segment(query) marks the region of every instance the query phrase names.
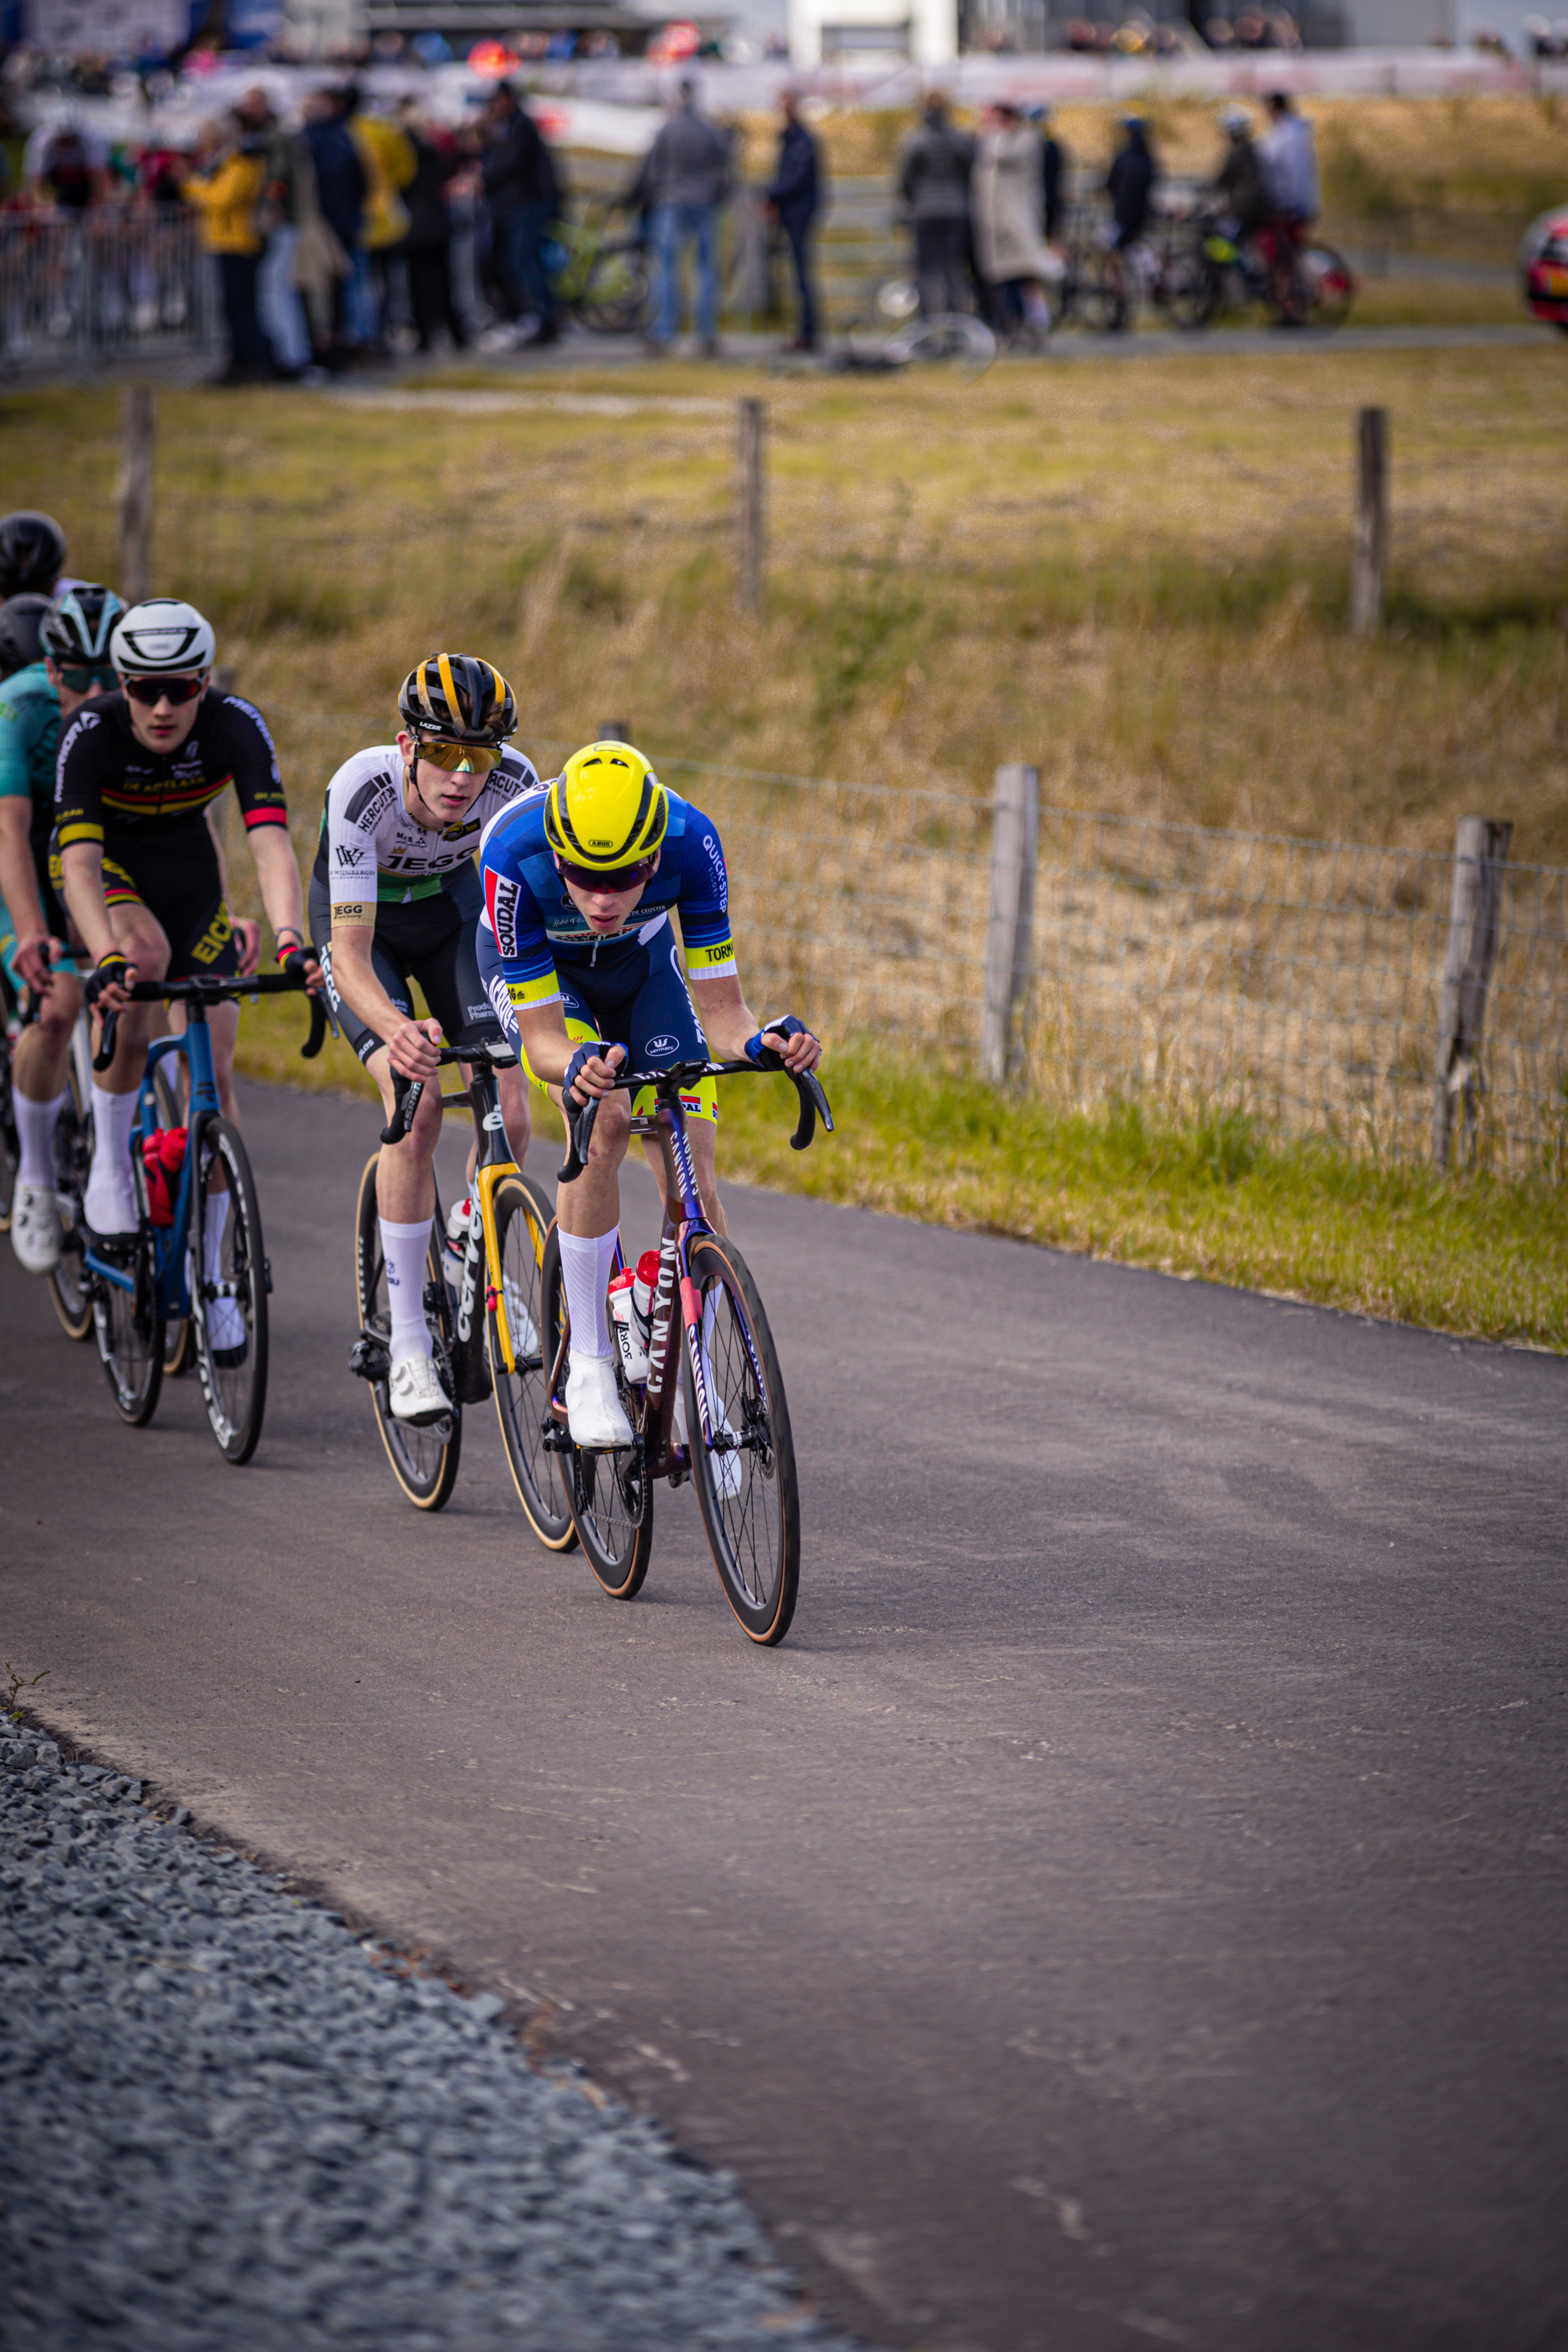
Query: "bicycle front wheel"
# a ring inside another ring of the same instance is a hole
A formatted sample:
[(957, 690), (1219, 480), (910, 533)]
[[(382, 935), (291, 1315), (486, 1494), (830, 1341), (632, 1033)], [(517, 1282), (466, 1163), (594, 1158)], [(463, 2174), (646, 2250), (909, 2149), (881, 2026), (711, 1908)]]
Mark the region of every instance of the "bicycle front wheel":
[(798, 1492), (791, 1425), (773, 1341), (755, 1284), (733, 1243), (711, 1234), (694, 1240), (689, 1254), (690, 1276), (704, 1298), (701, 1335), (702, 1370), (717, 1445), (710, 1450), (703, 1444), (689, 1342), (683, 1349), (687, 1419), (696, 1490), (710, 1546), (724, 1594), (748, 1638), (763, 1646), (782, 1643), (793, 1619), (800, 1577)]
[[(501, 1299), (491, 1304), (488, 1318), (488, 1339), (498, 1419), (519, 1499), (533, 1531), (548, 1550), (563, 1551), (574, 1548), (579, 1538), (571, 1514), (563, 1454), (547, 1449), (549, 1366), (544, 1362), (541, 1335), (543, 1326), (542, 1268), (553, 1215), (541, 1190), (526, 1174), (503, 1178), (492, 1194), (496, 1247), (501, 1271)], [(500, 1333), (501, 1312), (510, 1339), (514, 1370), (508, 1373)]]
[[(574, 1446), (553, 1457), (564, 1466), (568, 1505), (582, 1549), (599, 1582), (613, 1598), (634, 1598), (644, 1581), (652, 1551), (653, 1498), (639, 1437), (635, 1445), (614, 1452), (585, 1452)], [(570, 1361), (569, 1332), (557, 1226), (551, 1225), (542, 1272), (544, 1355), (547, 1367), (555, 1363), (564, 1328), (568, 1345), (561, 1359), (558, 1394), (563, 1394)], [(636, 1430), (641, 1411), (616, 1367), (617, 1384), (627, 1416)]]
[[(268, 1360), (268, 1274), (255, 1184), (239, 1131), (225, 1118), (205, 1119), (198, 1131), (188, 1268), (196, 1360), (208, 1421), (221, 1453), (236, 1466), (249, 1462), (259, 1438), (265, 1408)], [(224, 1190), (209, 1190), (212, 1176), (222, 1176)]]
[(69, 1338), (82, 1342), (93, 1332), (94, 1314), (84, 1270), (85, 1233), (81, 1207), (91, 1160), (92, 1122), (90, 1097), (83, 1079), (79, 1052), (73, 1050), (68, 1066), (67, 1097), (55, 1129), (54, 1146), (57, 1192), (61, 1210), (61, 1254), (47, 1278), (57, 1318)]
[[(377, 1424), (395, 1476), (406, 1497), (422, 1510), (437, 1510), (450, 1498), (458, 1475), (462, 1429), (460, 1402), (436, 1423), (423, 1427), (399, 1421), (391, 1412), (387, 1377), (371, 1382)], [(391, 1313), (381, 1242), (376, 1185), (379, 1153), (373, 1153), (362, 1177), (356, 1223), (356, 1291), (363, 1333), (390, 1348)], [(435, 1364), (447, 1394), (456, 1400), (449, 1294), (440, 1261), (439, 1218), (434, 1222), (427, 1264), (425, 1302)]]

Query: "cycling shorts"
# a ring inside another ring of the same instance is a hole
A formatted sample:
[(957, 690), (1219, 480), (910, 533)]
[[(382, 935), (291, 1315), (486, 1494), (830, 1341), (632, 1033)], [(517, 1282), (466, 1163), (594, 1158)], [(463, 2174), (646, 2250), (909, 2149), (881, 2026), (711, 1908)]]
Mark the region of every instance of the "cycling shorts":
[[(598, 1039), (625, 1046), (632, 1067), (647, 1069), (666, 1063), (708, 1058), (709, 1049), (686, 982), (672, 929), (665, 922), (649, 943), (599, 968), (574, 962), (556, 966), (565, 1030), (574, 1044)], [(494, 934), (482, 927), (479, 935), (479, 965), (485, 990), (511, 1041), (521, 1055), (521, 1041)], [(710, 1076), (681, 1098), (688, 1115), (718, 1121), (717, 1082)], [(652, 1115), (657, 1100), (652, 1087), (643, 1087), (632, 1101), (634, 1116)], [(548, 1096), (548, 1086), (530, 1073), (531, 1082), (540, 1093)]]
[[(444, 888), (424, 898), (377, 907), (372, 954), (374, 971), (389, 998), (412, 1018), (415, 1011), (410, 983), (416, 982), (449, 1046), (478, 1051), (484, 1040), (496, 1036), (498, 1024), (479, 973), (475, 951), (482, 899), (477, 871), (469, 861)], [(343, 1033), (363, 1063), (385, 1043), (344, 1003), (333, 978), (330, 946), (320, 950), (332, 1007)], [(310, 923), (315, 941), (331, 940), (331, 885), (318, 874), (312, 876), (309, 895)]]
[[(140, 835), (126, 832), (106, 833), (101, 872), (103, 897), (109, 908), (138, 903), (155, 918), (172, 950), (166, 976), (172, 980), (201, 976), (233, 977), (239, 969), (239, 947), (225, 900), (218, 853), (204, 820), (193, 828)], [(61, 887), (59, 851), (51, 849), (50, 870), (57, 890)]]

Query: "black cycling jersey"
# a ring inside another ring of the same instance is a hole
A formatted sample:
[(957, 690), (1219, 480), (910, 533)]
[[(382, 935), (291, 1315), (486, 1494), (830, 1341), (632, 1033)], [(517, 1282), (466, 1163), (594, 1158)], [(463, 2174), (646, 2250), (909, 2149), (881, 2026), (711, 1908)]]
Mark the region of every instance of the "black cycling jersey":
[(205, 829), (203, 812), (232, 783), (247, 828), (270, 824), (287, 826), (288, 811), (273, 744), (264, 720), (252, 705), (238, 697), (206, 690), (200, 698), (194, 725), (184, 742), (169, 752), (152, 751), (134, 736), (127, 698), (120, 691), (84, 704), (62, 734), (56, 770), (56, 840), (62, 850), (80, 842), (109, 845)]

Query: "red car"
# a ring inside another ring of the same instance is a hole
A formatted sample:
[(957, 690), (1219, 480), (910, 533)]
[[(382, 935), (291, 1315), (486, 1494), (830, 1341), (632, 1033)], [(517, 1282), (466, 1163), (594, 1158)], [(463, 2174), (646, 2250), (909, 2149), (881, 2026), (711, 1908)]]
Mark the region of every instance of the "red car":
[(1568, 205), (1541, 215), (1530, 226), (1521, 245), (1520, 260), (1525, 300), (1533, 316), (1554, 323), (1563, 332), (1568, 332)]

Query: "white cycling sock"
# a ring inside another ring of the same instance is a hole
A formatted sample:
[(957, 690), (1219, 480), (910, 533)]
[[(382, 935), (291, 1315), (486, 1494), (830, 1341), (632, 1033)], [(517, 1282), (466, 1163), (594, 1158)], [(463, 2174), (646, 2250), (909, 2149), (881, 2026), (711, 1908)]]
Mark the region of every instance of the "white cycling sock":
[(136, 1114), (138, 1097), (136, 1089), (121, 1094), (106, 1092), (95, 1081), (91, 1087), (91, 1103), (94, 1127), (94, 1145), (89, 1181), (96, 1187), (106, 1182), (131, 1192), (130, 1139)]
[(423, 1302), (428, 1247), (433, 1221), (429, 1217), (416, 1223), (392, 1223), (382, 1217), (379, 1222), (392, 1318), (390, 1351), (395, 1363), (410, 1355), (432, 1355), (431, 1339)]
[(558, 1232), (574, 1352), (586, 1357), (607, 1358), (612, 1354), (606, 1318), (606, 1292), (618, 1236), (615, 1227), (608, 1234), (589, 1238)]
[(34, 1102), (18, 1092), (14, 1095), (14, 1108), (20, 1150), (18, 1182), (53, 1190), (57, 1181), (53, 1147), (56, 1126), (69, 1095), (65, 1091), (47, 1103)]
[(222, 1244), (229, 1208), (229, 1196), (226, 1190), (221, 1192), (208, 1194), (204, 1223), (204, 1251), (205, 1277), (210, 1283), (220, 1279)]

